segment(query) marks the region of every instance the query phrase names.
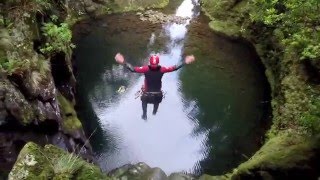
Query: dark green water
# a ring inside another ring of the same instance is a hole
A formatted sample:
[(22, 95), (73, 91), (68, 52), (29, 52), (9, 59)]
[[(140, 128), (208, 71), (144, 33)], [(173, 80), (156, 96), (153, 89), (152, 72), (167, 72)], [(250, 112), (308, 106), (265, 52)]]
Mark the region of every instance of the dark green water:
[[(225, 39), (212, 33), (207, 25), (208, 21), (205, 17), (193, 14), (190, 24), (178, 25), (174, 24), (160, 25), (155, 25), (140, 21), (134, 14), (104, 16), (93, 22), (82, 22), (75, 26), (75, 43), (77, 47), (75, 52), (78, 86), (78, 112), (88, 134), (94, 133), (90, 139), (99, 163), (104, 170), (109, 170), (130, 163), (145, 162), (153, 167), (160, 167), (167, 173), (182, 171), (197, 174), (201, 173), (220, 174), (230, 170), (253, 154), (260, 146), (266, 125), (269, 94), (268, 86), (261, 63), (254, 51), (245, 44)], [(191, 53), (196, 56), (197, 62), (176, 72), (165, 75), (163, 79), (163, 89), (166, 93), (166, 97), (160, 105), (158, 115), (151, 116), (151, 106), (149, 105), (147, 122), (141, 119), (142, 110), (140, 100), (135, 98), (136, 91), (140, 89), (144, 78), (138, 74), (132, 74), (114, 62), (114, 56), (118, 51), (123, 53), (128, 61), (135, 65), (146, 64), (149, 55), (153, 53), (159, 53), (161, 65), (173, 65), (181, 61), (183, 55)], [(122, 93), (117, 92), (122, 85), (127, 90)]]

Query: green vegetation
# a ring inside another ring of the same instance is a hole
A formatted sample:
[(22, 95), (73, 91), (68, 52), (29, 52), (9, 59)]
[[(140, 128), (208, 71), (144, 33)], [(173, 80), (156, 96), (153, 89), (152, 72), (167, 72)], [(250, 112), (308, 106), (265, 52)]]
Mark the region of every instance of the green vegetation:
[(12, 170), (9, 175), (8, 179), (11, 180), (24, 179), (28, 180), (37, 179), (47, 179), (60, 180), (67, 179), (90, 180), (95, 180), (110, 179), (101, 172), (99, 168), (81, 159), (76, 155), (67, 153), (67, 152), (52, 145), (47, 145), (43, 148), (31, 142), (25, 145), (21, 151), (15, 164)]
[(275, 34), (276, 38), (288, 49), (292, 52), (296, 52), (300, 60), (310, 59), (311, 60), (320, 60), (320, 44), (319, 46), (320, 38), (320, 2), (317, 0), (290, 0), (286, 1), (274, 0), (271, 1), (267, 0), (254, 0), (252, 4), (252, 9), (250, 15), (251, 21), (262, 23), (268, 27), (276, 29)]
[(9, 13), (15, 16), (15, 18), (20, 18), (24, 16), (30, 16), (29, 12), (30, 13), (34, 13), (37, 12), (44, 13), (44, 10), (47, 10), (51, 8), (52, 7), (51, 0), (6, 0), (5, 3), (9, 7), (10, 11), (8, 12), (3, 12), (5, 13)]
[[(72, 48), (76, 47), (75, 46), (75, 45), (71, 43), (72, 35), (72, 33), (67, 23), (60, 23), (60, 25), (57, 25), (51, 22), (47, 23), (44, 23), (42, 28), (43, 34), (46, 38), (47, 39), (45, 44), (43, 48), (40, 49), (41, 52), (51, 55), (55, 53), (64, 52), (67, 56), (70, 61), (71, 58)], [(53, 16), (52, 19), (55, 20), (57, 16)]]
[(307, 128), (307, 130), (311, 131), (311, 132), (313, 135), (316, 134), (320, 132), (320, 109), (320, 101), (319, 97), (315, 97), (312, 102), (309, 111), (308, 111), (303, 114), (301, 119), (300, 122), (303, 126)]
[(82, 125), (80, 121), (77, 117), (76, 110), (75, 112), (74, 107), (71, 102), (64, 97), (64, 96), (59, 93), (57, 97), (58, 98), (59, 106), (61, 110), (62, 118), (63, 118), (62, 125), (63, 130), (68, 133), (71, 133), (82, 128)]
[(0, 60), (0, 70), (3, 72), (5, 72), (9, 75), (16, 74), (20, 74), (26, 69), (28, 69), (29, 65), (29, 64), (24, 62), (19, 59), (8, 59), (4, 57), (1, 59)]
[(234, 170), (233, 174), (249, 173), (248, 172), (249, 169), (257, 169), (261, 168), (266, 169), (283, 169), (283, 170), (291, 168), (298, 167), (300, 162), (307, 162), (309, 158), (315, 154), (312, 150), (315, 146), (315, 142), (311, 138), (309, 139), (294, 133), (292, 130), (291, 132), (287, 132), (281, 133), (276, 137), (271, 139), (265, 143), (263, 147), (248, 161), (242, 164), (236, 169)]
[(302, 64), (308, 61), (319, 70), (319, 68), (316, 64), (320, 59), (320, 48), (319, 44), (320, 40), (320, 16), (319, 12), (320, 8), (320, 2), (316, 0), (304, 1), (293, 0), (285, 1), (281, 1), (275, 0), (271, 1), (259, 0), (254, 0), (250, 6), (250, 21), (256, 25), (263, 24), (265, 34), (271, 32), (268, 38), (273, 38), (274, 50), (265, 53), (271, 58), (279, 58), (280, 64), (287, 64), (289, 68), (283, 67), (279, 70), (284, 72), (274, 72), (279, 74), (284, 95), (283, 99), (276, 103), (284, 103), (286, 109), (282, 110), (282, 115), (276, 115), (278, 128), (297, 127), (302, 126), (301, 130), (306, 129), (308, 132), (319, 133), (320, 131), (318, 123), (320, 118), (320, 109), (315, 108), (317, 105), (315, 97), (319, 96), (319, 92), (316, 86), (307, 81), (306, 72), (301, 72), (300, 68)]
[[(272, 91), (273, 124), (267, 134), (267, 139), (265, 145), (251, 158), (239, 166), (233, 173), (232, 179), (242, 175), (270, 170), (284, 172), (288, 169), (293, 168), (300, 168), (302, 161), (305, 166), (319, 146), (319, 139), (315, 138), (320, 132), (320, 103), (319, 96), (320, 94), (319, 83), (320, 78), (318, 73), (320, 69), (320, 49), (319, 45), (320, 39), (320, 2), (316, 0), (289, 0), (285, 1), (277, 0), (243, 0), (239, 1), (235, 0), (218, 0), (214, 1), (206, 0), (202, 0), (202, 6), (207, 15), (213, 20), (210, 27), (215, 31), (237, 38), (241, 37), (245, 38), (253, 43), (266, 68), (266, 72)], [(225, 30), (228, 24), (232, 24), (233, 31)], [(309, 70), (314, 68), (313, 72)], [(221, 23), (213, 23), (217, 21)]]
[(22, 75), (24, 72), (29, 71), (37, 72), (37, 74), (33, 73), (34, 75), (38, 75), (38, 78), (33, 78), (37, 76), (34, 76), (32, 79), (36, 82), (35, 80), (40, 78), (46, 76), (49, 71), (50, 73), (50, 65), (49, 60), (43, 59), (44, 58), (37, 55), (33, 56), (32, 59), (24, 59), (19, 56), (18, 52), (12, 53), (8, 52), (6, 57), (2, 57), (0, 60), (0, 70), (8, 75), (18, 74)]
[(287, 1), (273, 0), (234, 1), (220, 0), (215, 1), (203, 0), (202, 3), (207, 15), (213, 20), (210, 24), (211, 28), (218, 32), (237, 37), (242, 36), (254, 42), (258, 52), (264, 63), (267, 69), (266, 74), (271, 84), (273, 99), (272, 103), (274, 119), (272, 129), (268, 132), (268, 137), (272, 137), (277, 134), (278, 130), (285, 130), (289, 128), (297, 129), (301, 132), (311, 132), (316, 133), (320, 129), (314, 126), (318, 122), (320, 110), (315, 107), (314, 97), (317, 97), (320, 93), (316, 85), (309, 82), (308, 72), (306, 72), (304, 66), (308, 62), (319, 71), (320, 53), (319, 45), (320, 39), (320, 26), (319, 1), (315, 0), (307, 1), (291, 0)]
[[(32, 41), (36, 36), (34, 21), (37, 12), (43, 14), (45, 10), (50, 8), (50, 1), (48, 0), (43, 1), (37, 0), (28, 1), (24, 0), (10, 0), (2, 3), (5, 4), (0, 8), (1, 12), (1, 24), (2, 26), (0, 30), (0, 71), (4, 73), (9, 76), (15, 74), (21, 76), (27, 72), (31, 72), (35, 71), (42, 76), (47, 76), (47, 74), (50, 70), (50, 65), (48, 60), (44, 59), (44, 57), (33, 52), (33, 47)], [(33, 77), (39, 77), (34, 79), (39, 79), (40, 76), (35, 76), (35, 72)]]
[(151, 8), (162, 8), (168, 5), (169, 1), (170, 0), (116, 0), (114, 1), (113, 1), (106, 6), (110, 7), (111, 8), (107, 11), (110, 12), (110, 10), (114, 12), (121, 12), (134, 11), (146, 9)]

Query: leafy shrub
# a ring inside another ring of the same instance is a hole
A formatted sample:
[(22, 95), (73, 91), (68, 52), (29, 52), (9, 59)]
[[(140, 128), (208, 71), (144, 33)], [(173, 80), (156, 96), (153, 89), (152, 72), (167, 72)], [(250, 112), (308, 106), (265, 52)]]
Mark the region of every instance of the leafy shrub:
[(29, 68), (30, 66), (30, 62), (28, 61), (24, 61), (20, 59), (19, 60), (19, 56), (17, 52), (12, 52), (14, 53), (7, 53), (7, 56), (1, 58), (0, 61), (0, 69), (5, 72), (9, 75), (16, 74), (21, 74), (24, 70)]
[(55, 53), (64, 52), (69, 58), (71, 57), (72, 49), (76, 46), (71, 43), (72, 35), (71, 31), (68, 24), (66, 23), (60, 23), (60, 25), (59, 26), (51, 22), (47, 23), (44, 23), (42, 28), (43, 34), (47, 39), (45, 45), (39, 50), (43, 53), (51, 55)]
[(22, 73), (29, 70), (38, 72), (42, 75), (46, 75), (47, 74), (45, 73), (50, 71), (50, 65), (49, 61), (38, 57), (38, 55), (34, 55), (31, 60), (20, 57), (18, 53), (17, 52), (13, 52), (13, 53), (8, 52), (6, 56), (1, 58), (0, 61), (0, 70), (4, 72), (8, 75), (17, 74), (24, 74)]
[(313, 132), (311, 133), (315, 133), (320, 132), (320, 98), (318, 97), (319, 98), (315, 98), (311, 104), (308, 111), (302, 116), (300, 121), (301, 125), (302, 125), (308, 129), (306, 130)]
[(283, 34), (283, 38), (277, 40), (290, 48), (293, 51), (297, 52), (301, 60), (307, 59), (318, 60), (320, 59), (320, 46), (318, 45), (320, 40), (320, 1), (316, 0), (289, 0), (285, 1), (277, 0), (253, 0), (250, 15), (251, 20), (255, 22), (260, 22), (270, 27), (278, 28)]

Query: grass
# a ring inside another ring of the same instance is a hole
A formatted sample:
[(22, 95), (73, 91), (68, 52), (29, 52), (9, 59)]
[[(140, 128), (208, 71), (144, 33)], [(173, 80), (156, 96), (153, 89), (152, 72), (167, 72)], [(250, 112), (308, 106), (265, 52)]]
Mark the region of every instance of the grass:
[(67, 178), (73, 178), (69, 176), (71, 176), (79, 169), (84, 165), (84, 162), (79, 159), (79, 156), (73, 153), (68, 153), (70, 154), (60, 154), (60, 156), (50, 159), (49, 161), (55, 174), (55, 175), (60, 176)]

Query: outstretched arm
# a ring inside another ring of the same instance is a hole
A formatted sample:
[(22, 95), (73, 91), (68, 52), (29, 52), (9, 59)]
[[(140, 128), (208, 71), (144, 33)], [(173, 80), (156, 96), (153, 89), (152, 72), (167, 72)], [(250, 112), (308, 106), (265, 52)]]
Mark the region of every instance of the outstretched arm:
[(123, 55), (121, 53), (117, 53), (115, 57), (116, 62), (118, 62), (120, 64), (124, 65), (129, 71), (139, 73), (145, 73), (148, 69), (148, 67), (146, 66), (137, 67), (133, 67), (131, 64), (126, 62)]
[(193, 63), (195, 61), (195, 57), (193, 55), (189, 55), (185, 57), (185, 61), (177, 65), (168, 67), (161, 67), (161, 72), (165, 73), (175, 71), (183, 67), (184, 65)]

